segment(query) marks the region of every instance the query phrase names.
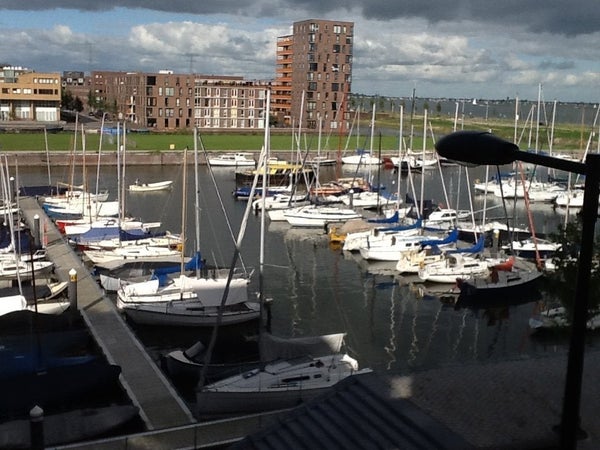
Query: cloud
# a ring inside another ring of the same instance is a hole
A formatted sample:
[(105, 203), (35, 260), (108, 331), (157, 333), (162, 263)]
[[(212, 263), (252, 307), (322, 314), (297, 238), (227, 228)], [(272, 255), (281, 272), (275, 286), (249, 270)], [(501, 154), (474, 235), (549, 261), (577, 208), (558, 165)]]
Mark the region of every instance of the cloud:
[[(155, 71), (168, 68), (178, 73), (191, 72), (221, 75), (239, 75), (251, 79), (271, 79), (275, 77), (276, 38), (291, 32), (292, 22), (313, 17), (351, 21), (355, 23), (352, 90), (359, 93), (408, 96), (416, 86), (420, 95), (490, 98), (505, 98), (519, 92), (535, 98), (538, 83), (544, 83), (564, 101), (581, 100), (596, 101), (600, 33), (597, 6), (592, 0), (575, 0), (566, 8), (556, 0), (519, 2), (514, 1), (460, 0), (451, 4), (437, 0), (431, 2), (335, 0), (331, 2), (300, 0), (195, 2), (176, 0), (165, 2), (145, 1), (141, 9), (139, 1), (89, 3), (63, 0), (22, 2), (4, 0), (0, 9), (6, 13), (0, 16), (0, 62), (31, 67), (41, 71), (94, 70)], [(10, 11), (21, 15), (25, 20), (10, 20)]]
[(2, 9), (13, 10), (46, 11), (56, 9), (70, 9), (89, 12), (108, 11), (115, 9), (140, 9), (181, 14), (200, 15), (225, 14), (249, 17), (285, 17), (299, 12), (303, 17), (322, 17), (353, 13), (368, 20), (386, 21), (404, 18), (419, 18), (431, 23), (470, 21), (484, 23), (504, 24), (508, 26), (516, 25), (535, 33), (544, 32), (573, 36), (592, 33), (600, 31), (600, 13), (597, 3), (592, 0), (569, 0), (568, 5), (562, 0), (532, 0), (524, 2), (520, 0), (459, 0), (453, 3), (441, 0), (431, 0), (427, 2), (417, 2), (410, 0), (334, 0), (330, 1), (314, 0), (254, 0), (250, 2), (235, 0), (221, 0), (213, 2), (192, 2), (188, 0), (152, 1), (127, 0), (123, 1), (84, 2), (73, 0), (34, 0), (26, 2), (19, 0), (3, 0)]

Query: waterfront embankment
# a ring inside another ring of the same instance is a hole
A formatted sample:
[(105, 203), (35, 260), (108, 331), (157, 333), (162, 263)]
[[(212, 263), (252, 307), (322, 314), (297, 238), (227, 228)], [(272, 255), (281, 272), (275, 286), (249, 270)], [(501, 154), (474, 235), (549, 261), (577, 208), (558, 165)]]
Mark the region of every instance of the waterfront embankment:
[[(52, 167), (79, 166), (87, 166), (91, 167), (99, 165), (104, 166), (115, 166), (119, 163), (129, 166), (151, 165), (155, 166), (168, 165), (179, 165), (183, 163), (185, 153), (188, 164), (193, 164), (195, 159), (194, 151), (171, 150), (167, 151), (127, 151), (124, 161), (120, 160), (116, 151), (102, 152), (99, 158), (98, 152), (88, 152), (84, 155), (80, 154), (74, 155), (70, 152), (53, 152), (49, 153), (41, 152), (3, 152), (9, 167), (19, 166), (44, 167), (48, 166)], [(290, 162), (294, 157), (291, 152), (274, 152), (272, 155)], [(198, 155), (198, 164), (206, 164), (207, 154), (202, 153)], [(255, 159), (258, 160), (259, 152), (247, 150), (255, 154)]]

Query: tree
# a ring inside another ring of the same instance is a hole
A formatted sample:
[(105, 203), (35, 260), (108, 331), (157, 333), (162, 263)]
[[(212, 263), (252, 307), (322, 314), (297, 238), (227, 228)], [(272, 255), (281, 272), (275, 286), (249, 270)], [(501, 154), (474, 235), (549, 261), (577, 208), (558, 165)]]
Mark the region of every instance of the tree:
[(62, 109), (68, 110), (72, 110), (73, 108), (74, 98), (70, 90), (66, 89), (63, 89), (61, 95), (61, 99)]
[(72, 109), (79, 112), (82, 112), (83, 110), (84, 109), (82, 100), (78, 97), (75, 97), (75, 98), (72, 104)]
[[(555, 254), (553, 259), (556, 269), (547, 275), (544, 290), (551, 296), (559, 300), (566, 309), (570, 320), (573, 316), (574, 302), (577, 277), (579, 251), (581, 247), (581, 235), (582, 227), (581, 218), (579, 214), (575, 220), (565, 225), (559, 225), (557, 232), (552, 234), (550, 240), (561, 244), (560, 248)], [(589, 300), (588, 306), (590, 311), (598, 308), (600, 304), (600, 240), (596, 238), (593, 256), (594, 265), (592, 271), (588, 290)]]
[(88, 103), (90, 110), (93, 110), (97, 108), (97, 102), (92, 90), (89, 90), (88, 93)]

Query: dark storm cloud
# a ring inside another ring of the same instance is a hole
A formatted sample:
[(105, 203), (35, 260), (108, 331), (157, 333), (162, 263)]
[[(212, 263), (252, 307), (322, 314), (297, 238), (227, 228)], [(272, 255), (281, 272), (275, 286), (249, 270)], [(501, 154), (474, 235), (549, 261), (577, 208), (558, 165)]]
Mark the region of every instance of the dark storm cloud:
[(185, 14), (229, 14), (260, 18), (271, 17), (287, 18), (291, 13), (298, 14), (302, 13), (305, 17), (326, 18), (333, 14), (338, 16), (344, 12), (350, 17), (355, 16), (353, 20), (357, 20), (359, 15), (369, 19), (385, 21), (400, 18), (421, 18), (434, 25), (444, 22), (459, 22), (465, 20), (498, 25), (515, 26), (537, 33), (549, 33), (570, 36), (593, 33), (600, 30), (600, 8), (595, 0), (572, 0), (568, 2), (561, 0), (460, 0), (453, 2), (442, 0), (417, 1), (411, 0), (335, 0), (331, 1), (313, 0), (256, 0), (252, 1), (222, 0), (212, 2), (183, 0), (159, 1), (141, 1), (137, 0), (92, 2), (82, 2), (78, 0), (33, 0), (25, 2), (21, 0), (3, 0), (0, 9), (27, 10), (37, 11), (64, 8), (85, 11), (104, 11), (116, 8), (134, 8)]

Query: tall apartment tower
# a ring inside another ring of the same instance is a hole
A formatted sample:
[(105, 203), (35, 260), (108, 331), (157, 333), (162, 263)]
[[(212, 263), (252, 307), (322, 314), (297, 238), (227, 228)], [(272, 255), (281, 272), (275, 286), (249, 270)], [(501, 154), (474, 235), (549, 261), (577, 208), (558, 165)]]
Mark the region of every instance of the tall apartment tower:
[(276, 81), (273, 88), (272, 109), (280, 124), (287, 126), (297, 126), (301, 119), (303, 128), (318, 129), (320, 119), (323, 131), (336, 131), (348, 126), (348, 100), (351, 88), (354, 23), (336, 21), (312, 19), (293, 23), (293, 34), (279, 37), (277, 41), (277, 52)]

